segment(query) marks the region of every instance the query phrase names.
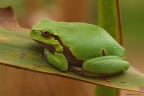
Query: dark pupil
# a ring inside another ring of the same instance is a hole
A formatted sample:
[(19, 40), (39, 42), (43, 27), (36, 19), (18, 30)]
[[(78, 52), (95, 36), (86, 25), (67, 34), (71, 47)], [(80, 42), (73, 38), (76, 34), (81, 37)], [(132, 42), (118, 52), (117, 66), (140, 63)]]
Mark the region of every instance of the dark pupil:
[(47, 32), (43, 32), (44, 35), (49, 35), (49, 33)]
[(47, 31), (42, 31), (42, 36), (47, 37), (51, 36), (51, 34)]

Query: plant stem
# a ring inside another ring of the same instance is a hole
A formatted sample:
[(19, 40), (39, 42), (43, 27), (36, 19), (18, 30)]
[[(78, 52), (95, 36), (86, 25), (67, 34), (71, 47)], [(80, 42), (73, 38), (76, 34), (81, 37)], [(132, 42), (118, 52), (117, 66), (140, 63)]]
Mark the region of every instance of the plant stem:
[(103, 27), (113, 38), (121, 44), (122, 44), (122, 35), (121, 22), (120, 11), (119, 4), (119, 0), (98, 0), (98, 22), (99, 26)]
[[(119, 0), (98, 0), (98, 16), (99, 14), (98, 22), (99, 26), (103, 27), (113, 38), (121, 44), (122, 44), (122, 35), (121, 24), (120, 11), (119, 4)], [(117, 89), (112, 88), (98, 85), (96, 89), (96, 96), (118, 96), (119, 94), (119, 90)]]

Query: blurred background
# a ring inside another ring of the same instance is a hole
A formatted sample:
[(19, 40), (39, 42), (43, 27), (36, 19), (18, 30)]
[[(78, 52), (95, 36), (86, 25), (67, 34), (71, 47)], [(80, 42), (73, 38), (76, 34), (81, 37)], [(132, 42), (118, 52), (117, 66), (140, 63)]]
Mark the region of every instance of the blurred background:
[[(49, 75), (45, 75), (38, 73), (21, 70), (13, 68), (5, 67), (1, 65), (0, 68), (0, 96), (55, 96), (94, 96), (95, 85), (90, 84), (77, 81)], [(0, 8), (3, 8), (11, 5), (16, 15), (21, 26), (26, 28), (30, 28), (35, 24), (41, 20), (41, 18), (50, 18), (59, 21), (77, 21), (90, 23), (95, 24), (97, 24), (97, 0), (0, 0)], [(126, 49), (126, 57), (128, 61), (129, 61), (131, 65), (140, 71), (144, 72), (143, 68), (144, 66), (144, 32), (144, 0), (120, 0), (121, 2), (122, 24), (123, 22), (123, 36), (124, 46)], [(127, 91), (121, 91), (123, 95), (121, 96), (128, 96), (126, 95), (130, 93)], [(144, 96), (144, 94), (140, 93), (137, 94), (132, 96)]]

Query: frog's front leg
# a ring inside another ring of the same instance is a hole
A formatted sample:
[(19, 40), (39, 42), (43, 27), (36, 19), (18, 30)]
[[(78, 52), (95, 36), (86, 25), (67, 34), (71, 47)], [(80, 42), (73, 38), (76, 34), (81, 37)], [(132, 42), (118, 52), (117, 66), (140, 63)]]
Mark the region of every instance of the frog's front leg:
[(46, 48), (44, 48), (44, 54), (45, 54), (47, 59), (49, 63), (53, 65), (55, 67), (61, 70), (62, 71), (66, 71), (68, 68), (68, 62), (66, 58), (63, 54), (64, 53), (60, 53), (56, 52), (52, 53)]
[(84, 71), (83, 75), (92, 76), (99, 76), (97, 77), (102, 76), (107, 76), (112, 75), (114, 74), (123, 72), (128, 69), (129, 65), (130, 64), (119, 57), (115, 56), (103, 56), (101, 57), (93, 58), (85, 61), (83, 64), (82, 68), (85, 72)]

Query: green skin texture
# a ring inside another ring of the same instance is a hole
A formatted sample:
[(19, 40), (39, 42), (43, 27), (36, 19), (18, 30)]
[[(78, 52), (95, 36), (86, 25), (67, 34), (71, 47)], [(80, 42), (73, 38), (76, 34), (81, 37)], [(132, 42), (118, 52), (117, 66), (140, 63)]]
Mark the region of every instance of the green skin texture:
[(119, 73), (126, 71), (129, 67), (129, 63), (123, 59), (125, 59), (125, 49), (118, 44), (104, 29), (95, 25), (85, 23), (77, 22), (58, 22), (51, 20), (47, 19), (43, 19), (40, 23), (32, 27), (32, 31), (30, 33), (31, 38), (37, 41), (39, 41), (46, 45), (50, 45), (54, 47), (55, 51), (54, 53), (50, 52), (48, 48), (44, 47), (44, 52), (47, 58), (48, 62), (57, 68), (62, 71), (66, 71), (69, 69), (69, 65), (68, 61), (66, 57), (63, 53), (64, 49), (63, 47), (58, 40), (57, 40), (52, 36), (46, 37), (42, 35), (42, 31), (46, 31), (58, 37), (64, 45), (68, 47), (73, 56), (78, 60), (83, 60), (81, 68), (77, 68), (75, 69), (79, 71), (73, 71), (82, 75), (93, 77), (98, 77), (107, 76)]

